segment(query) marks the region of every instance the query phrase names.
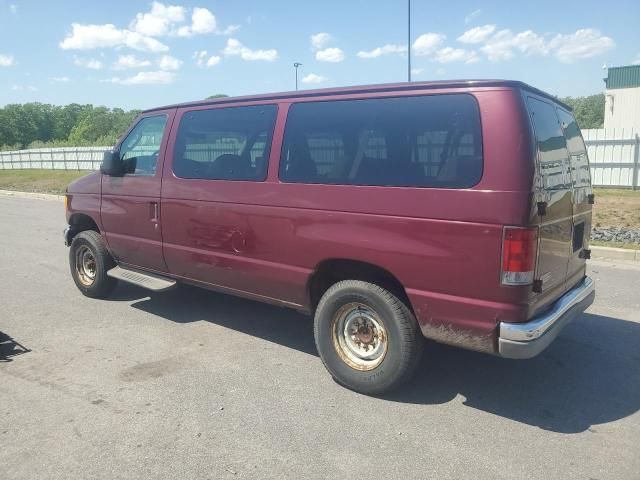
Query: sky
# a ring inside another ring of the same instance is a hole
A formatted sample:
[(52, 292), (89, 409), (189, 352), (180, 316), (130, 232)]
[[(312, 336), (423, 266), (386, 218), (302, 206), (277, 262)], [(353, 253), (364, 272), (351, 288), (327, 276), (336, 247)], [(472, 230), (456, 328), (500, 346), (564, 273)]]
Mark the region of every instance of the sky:
[[(205, 98), (214, 94), (240, 95), (293, 90), (295, 86), (294, 62), (299, 62), (300, 89), (407, 81), (407, 0), (262, 0), (184, 0), (155, 1), (0, 0), (0, 105), (35, 101), (55, 104), (84, 103), (125, 108), (145, 108)], [(503, 78), (523, 81), (558, 96), (580, 96), (603, 92), (604, 65), (615, 66), (640, 63), (640, 1), (620, 0), (615, 2), (583, 1), (490, 2), (485, 0), (440, 2), (413, 0), (411, 22), (412, 68), (414, 81), (483, 78)]]

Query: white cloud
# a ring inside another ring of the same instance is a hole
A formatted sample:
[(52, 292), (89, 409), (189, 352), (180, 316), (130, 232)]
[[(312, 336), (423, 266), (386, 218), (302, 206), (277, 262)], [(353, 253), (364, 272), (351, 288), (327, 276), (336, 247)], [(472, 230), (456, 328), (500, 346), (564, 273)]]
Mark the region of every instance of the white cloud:
[(210, 56), (206, 50), (200, 51), (195, 51), (192, 58), (195, 60), (198, 67), (205, 67), (209, 68), (217, 65), (221, 62), (221, 57), (214, 55)]
[(317, 84), (326, 82), (328, 79), (327, 77), (311, 73), (302, 78), (302, 83), (309, 84)]
[(603, 35), (596, 29), (581, 29), (572, 34), (557, 34), (548, 41), (545, 36), (529, 30), (514, 34), (510, 29), (502, 29), (484, 40), (484, 44), (480, 49), (491, 61), (496, 62), (511, 59), (517, 51), (527, 56), (534, 55), (543, 56), (552, 55), (563, 63), (571, 63), (577, 60), (599, 55), (615, 47), (615, 42), (609, 37)]
[(419, 36), (415, 41), (412, 47), (413, 49), (413, 53), (417, 56), (427, 56), (433, 54), (443, 42), (445, 38), (445, 36), (441, 34), (433, 33), (426, 33)]
[(11, 55), (4, 54), (0, 54), (0, 67), (7, 67), (15, 65), (15, 60), (13, 56)]
[(123, 85), (153, 85), (151, 84), (164, 85), (173, 83), (176, 77), (176, 74), (172, 72), (160, 71), (150, 71), (146, 72), (140, 72), (131, 77), (125, 78), (114, 77), (110, 79), (102, 80), (105, 82), (113, 83)]
[(49, 78), (51, 82), (58, 83), (67, 83), (71, 81), (70, 78), (65, 76), (60, 76), (62, 77), (51, 77)]
[(174, 71), (179, 69), (183, 62), (176, 58), (169, 55), (163, 55), (158, 61), (158, 65), (161, 70), (166, 71)]
[(316, 60), (326, 62), (334, 63), (338, 63), (343, 61), (345, 57), (343, 50), (335, 47), (330, 47), (332, 48), (327, 48), (323, 50), (316, 52), (315, 56)]
[(639, 52), (636, 56), (636, 57), (631, 63), (634, 65), (640, 65), (640, 54)]
[(194, 34), (203, 34), (210, 33), (215, 31), (217, 25), (215, 16), (206, 8), (201, 8), (197, 7), (193, 9), (192, 18), (192, 30)]
[(213, 33), (217, 31), (217, 22), (215, 16), (212, 12), (205, 8), (195, 7), (193, 10), (191, 20), (192, 21), (190, 26), (183, 26), (178, 29), (176, 33), (178, 36), (189, 37), (198, 34), (202, 34)]
[(589, 58), (599, 55), (615, 47), (615, 41), (609, 37), (603, 36), (597, 29), (579, 29), (575, 33), (566, 35), (560, 34), (556, 35), (549, 43), (548, 46), (553, 55), (559, 60), (564, 63), (572, 63), (577, 60)]
[(423, 73), (424, 71), (424, 69), (422, 68), (412, 68), (411, 70), (411, 74), (414, 75), (419, 75)]
[(466, 16), (464, 20), (465, 24), (467, 24), (474, 20), (477, 17), (483, 12), (482, 8), (480, 8), (475, 10)]
[(370, 58), (377, 58), (381, 56), (396, 54), (402, 55), (407, 53), (407, 46), (403, 45), (387, 44), (381, 47), (378, 47), (370, 51), (359, 51), (357, 54), (358, 57), (367, 59)]
[(221, 60), (221, 57), (219, 56), (215, 56), (216, 55), (209, 57), (209, 58), (206, 63), (206, 66), (209, 68), (215, 66), (219, 64)]
[(491, 37), (488, 41), (480, 50), (487, 56), (490, 61), (495, 62), (509, 59), (513, 57), (513, 35), (511, 31), (507, 29), (498, 32)]
[(167, 51), (168, 47), (152, 37), (146, 36), (134, 31), (117, 29), (113, 24), (96, 25), (72, 23), (72, 32), (58, 45), (64, 50), (86, 50), (102, 48), (128, 47), (137, 50), (143, 51), (160, 52)]
[(332, 36), (328, 33), (323, 32), (311, 35), (311, 42), (313, 49), (320, 50), (324, 48), (332, 41)]
[(463, 49), (449, 47), (445, 47), (435, 52), (434, 60), (439, 63), (463, 62), (468, 64), (472, 63), (476, 63), (479, 59), (475, 51), (471, 51)]
[(17, 85), (13, 84), (11, 88), (12, 91), (26, 91), (37, 92), (38, 88), (34, 86), (30, 85)]
[(491, 24), (487, 24), (487, 25), (475, 27), (468, 30), (463, 33), (457, 40), (462, 43), (471, 44), (483, 43), (495, 30), (496, 26)]
[(230, 36), (234, 34), (238, 31), (239, 31), (241, 27), (242, 26), (233, 24), (228, 26), (223, 30), (219, 32), (222, 35), (226, 36)]
[(9, 7), (9, 9), (12, 14), (16, 14), (18, 9), (18, 6), (15, 4), (10, 4)]
[(118, 70), (140, 68), (148, 67), (152, 64), (149, 60), (137, 58), (135, 55), (132, 54), (128, 55), (119, 55), (117, 61), (113, 65), (112, 69)]
[(278, 53), (276, 49), (258, 50), (252, 50), (245, 46), (239, 41), (233, 38), (229, 38), (223, 52), (224, 56), (238, 56), (244, 60), (249, 61), (261, 60), (264, 61), (275, 61), (278, 57)]
[(78, 66), (86, 68), (95, 70), (99, 70), (104, 67), (103, 63), (99, 60), (91, 58), (89, 59), (74, 57), (74, 64)]
[(152, 36), (163, 36), (168, 34), (173, 24), (185, 21), (185, 7), (179, 6), (165, 5), (154, 0), (151, 7), (151, 11), (147, 13), (138, 13), (135, 20), (131, 23), (131, 29), (143, 35)]
[(141, 51), (147, 51), (156, 53), (168, 51), (168, 47), (155, 37), (172, 36), (190, 37), (196, 35), (212, 33), (223, 35), (231, 35), (239, 29), (239, 25), (231, 25), (219, 31), (215, 15), (208, 8), (196, 7), (192, 10), (189, 24), (184, 24), (187, 18), (187, 8), (176, 5), (168, 5), (154, 0), (149, 11), (144, 13), (138, 13), (128, 28), (118, 28), (112, 24), (86, 24), (72, 23), (71, 31), (58, 45), (64, 50), (85, 50), (103, 48), (118, 48), (125, 47)]

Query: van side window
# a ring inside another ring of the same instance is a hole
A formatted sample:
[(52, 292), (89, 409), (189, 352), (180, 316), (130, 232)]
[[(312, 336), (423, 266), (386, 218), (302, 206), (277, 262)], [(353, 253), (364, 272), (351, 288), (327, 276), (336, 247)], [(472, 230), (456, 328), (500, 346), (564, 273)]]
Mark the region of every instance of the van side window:
[(483, 159), (479, 108), (474, 97), (465, 93), (395, 98), (312, 102), (303, 102), (292, 105), (289, 110), (280, 162), (280, 180), (293, 183), (423, 187), (468, 188), (478, 183), (482, 175)]
[(160, 148), (167, 119), (167, 115), (157, 115), (142, 118), (129, 133), (120, 145), (119, 149), (120, 157), (127, 165), (128, 176), (132, 175), (143, 176), (152, 176), (156, 174), (157, 162)]
[(192, 179), (227, 180), (262, 181), (266, 178), (271, 141), (277, 110), (275, 105), (234, 107), (189, 111), (184, 113), (178, 128), (174, 153), (173, 170), (177, 177)]
[(567, 145), (554, 107), (550, 104), (528, 96), (528, 108), (533, 120), (537, 149), (537, 157), (544, 190), (551, 190), (566, 189), (571, 187), (568, 171)]
[(575, 119), (572, 114), (561, 109), (557, 109), (558, 115), (560, 119), (563, 132), (566, 139), (570, 160), (571, 179), (574, 187), (587, 187), (591, 185), (591, 179), (587, 153), (581, 132)]

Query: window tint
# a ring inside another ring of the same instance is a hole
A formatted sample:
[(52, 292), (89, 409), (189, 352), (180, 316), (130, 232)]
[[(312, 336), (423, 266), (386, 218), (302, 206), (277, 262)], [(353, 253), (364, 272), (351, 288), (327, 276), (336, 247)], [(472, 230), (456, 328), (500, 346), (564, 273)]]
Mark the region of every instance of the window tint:
[(173, 166), (174, 172), (178, 177), (198, 179), (244, 180), (263, 181), (266, 177), (271, 140), (277, 109), (274, 105), (201, 110), (186, 112), (181, 119), (177, 135)]
[(292, 105), (289, 111), (280, 163), (280, 179), (287, 182), (390, 186), (467, 188), (477, 184), (482, 174), (482, 142), (479, 110), (474, 97), (465, 94), (379, 99), (300, 103)]
[(166, 115), (155, 116), (142, 118), (135, 126), (127, 136), (120, 146), (120, 158), (125, 162), (128, 175), (152, 176), (155, 175), (158, 156), (167, 119)]
[(590, 170), (586, 148), (579, 128), (575, 119), (572, 114), (561, 109), (557, 109), (558, 115), (559, 116), (569, 152), (571, 176), (572, 184), (577, 187), (591, 186)]
[(570, 179), (567, 171), (568, 165), (566, 142), (555, 109), (551, 104), (529, 97), (528, 104), (533, 121), (537, 146), (537, 155), (540, 172), (543, 182), (543, 187), (548, 190), (552, 190), (570, 188)]

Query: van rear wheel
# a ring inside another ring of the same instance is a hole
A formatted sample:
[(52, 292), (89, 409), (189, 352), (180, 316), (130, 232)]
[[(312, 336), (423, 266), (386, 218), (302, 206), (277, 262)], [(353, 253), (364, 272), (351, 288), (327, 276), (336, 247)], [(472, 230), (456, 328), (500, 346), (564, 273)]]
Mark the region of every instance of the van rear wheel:
[(326, 368), (337, 382), (355, 391), (366, 394), (380, 394), (398, 387), (413, 375), (421, 357), (424, 340), (413, 315), (407, 305), (391, 292), (375, 284), (362, 281), (348, 280), (339, 282), (330, 287), (321, 299), (316, 310), (314, 322), (314, 332), (317, 349)]
[(109, 296), (117, 285), (117, 280), (106, 275), (107, 271), (115, 266), (115, 262), (107, 251), (103, 238), (98, 232), (89, 230), (78, 233), (74, 238), (70, 247), (69, 258), (71, 273), (74, 281), (79, 290), (86, 296), (93, 298), (105, 298)]

